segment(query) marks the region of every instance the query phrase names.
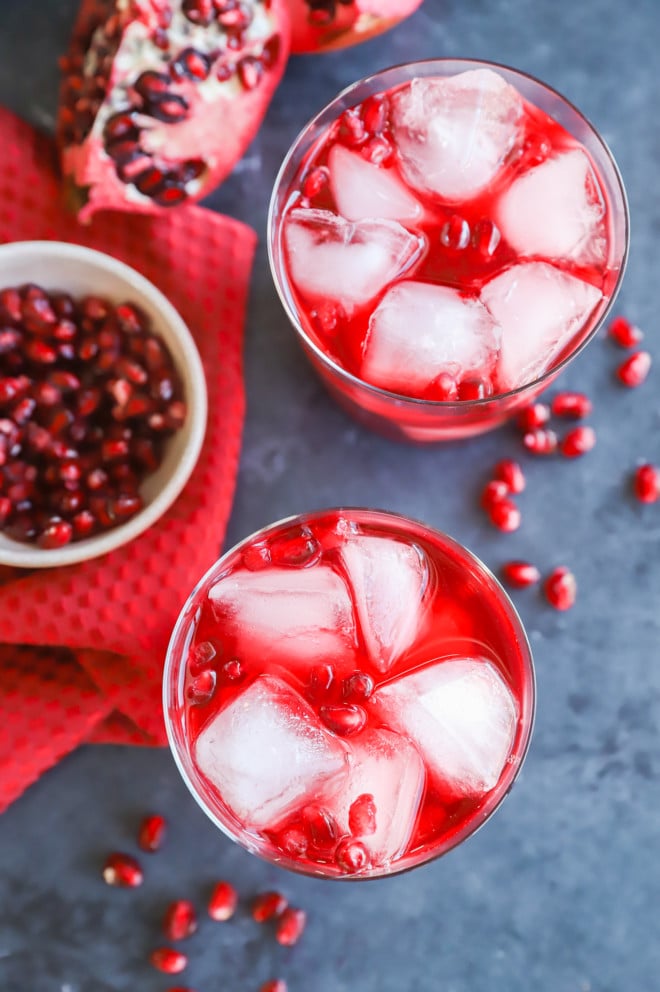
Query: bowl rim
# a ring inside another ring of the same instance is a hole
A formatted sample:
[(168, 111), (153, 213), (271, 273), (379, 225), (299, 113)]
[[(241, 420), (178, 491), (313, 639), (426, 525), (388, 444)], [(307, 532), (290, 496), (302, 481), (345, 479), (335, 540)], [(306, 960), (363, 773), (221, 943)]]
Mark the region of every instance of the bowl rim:
[(179, 460), (153, 499), (138, 513), (127, 521), (101, 534), (73, 542), (60, 549), (43, 549), (38, 546), (12, 540), (0, 531), (0, 564), (22, 568), (49, 568), (74, 564), (101, 556), (133, 540), (158, 520), (174, 502), (188, 481), (198, 459), (206, 432), (208, 405), (206, 379), (198, 350), (190, 331), (180, 314), (160, 289), (134, 268), (104, 252), (71, 242), (43, 240), (7, 242), (0, 246), (0, 283), (2, 279), (1, 267), (5, 259), (28, 260), (34, 262), (36, 253), (67, 261), (88, 263), (126, 282), (128, 297), (131, 290), (147, 299), (162, 318), (162, 324), (167, 326), (167, 334), (163, 336), (170, 349), (168, 338), (176, 340), (180, 355), (171, 355), (183, 379), (186, 396), (186, 421), (181, 430), (186, 431), (186, 443)]

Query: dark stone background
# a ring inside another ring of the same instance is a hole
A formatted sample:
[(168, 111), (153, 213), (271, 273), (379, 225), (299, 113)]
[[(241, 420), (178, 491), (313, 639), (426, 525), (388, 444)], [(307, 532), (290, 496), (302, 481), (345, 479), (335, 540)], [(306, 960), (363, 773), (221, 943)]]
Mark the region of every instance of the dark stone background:
[[(639, 459), (660, 460), (658, 371), (637, 391), (623, 390), (612, 379), (620, 354), (601, 334), (563, 376), (561, 386), (586, 389), (595, 401), (596, 450), (580, 461), (525, 461), (529, 487), (520, 499), (524, 524), (514, 536), (499, 535), (486, 524), (475, 499), (495, 460), (520, 451), (516, 433), (509, 429), (463, 443), (429, 448), (404, 447), (381, 439), (350, 422), (325, 394), (300, 353), (272, 288), (263, 242), (268, 196), (279, 162), (301, 125), (345, 84), (391, 63), (434, 56), (479, 57), (508, 63), (542, 78), (574, 101), (599, 128), (620, 164), (630, 199), (633, 233), (629, 267), (617, 308), (645, 328), (649, 350), (655, 352), (660, 225), (657, 43), (660, 36), (660, 6), (653, 0), (624, 5), (606, 0), (428, 0), (420, 11), (394, 32), (344, 53), (292, 60), (260, 134), (232, 177), (208, 204), (254, 225), (262, 239), (253, 275), (245, 352), (249, 405), (241, 469), (227, 544), (280, 516), (325, 505), (370, 504), (407, 513), (448, 531), (496, 568), (509, 557), (530, 557), (545, 571), (557, 564), (570, 564), (579, 581), (579, 602), (571, 613), (555, 614), (532, 589), (515, 597), (536, 653), (539, 714), (530, 754), (514, 792), (486, 828), (446, 858), (405, 876), (366, 884), (326, 883), (285, 874), (249, 856), (221, 836), (190, 799), (167, 752), (95, 747), (82, 748), (43, 778), (0, 819), (0, 991), (9, 992), (157, 992), (177, 983), (155, 973), (146, 962), (165, 902), (178, 895), (203, 900), (216, 877), (233, 879), (245, 897), (274, 884), (311, 912), (308, 931), (297, 948), (284, 950), (244, 912), (225, 926), (206, 920), (188, 946), (192, 961), (185, 978), (199, 992), (247, 992), (275, 974), (288, 978), (291, 992), (616, 992), (659, 988), (660, 958), (657, 923), (660, 888), (660, 506), (642, 507), (629, 496), (629, 473)], [(65, 48), (76, 0), (3, 0), (0, 10), (0, 101), (39, 126), (51, 129), (56, 105), (57, 55)], [(162, 810), (172, 823), (167, 848), (149, 860), (147, 883), (137, 892), (108, 890), (99, 879), (99, 865), (109, 848), (133, 849), (136, 824), (146, 809)]]

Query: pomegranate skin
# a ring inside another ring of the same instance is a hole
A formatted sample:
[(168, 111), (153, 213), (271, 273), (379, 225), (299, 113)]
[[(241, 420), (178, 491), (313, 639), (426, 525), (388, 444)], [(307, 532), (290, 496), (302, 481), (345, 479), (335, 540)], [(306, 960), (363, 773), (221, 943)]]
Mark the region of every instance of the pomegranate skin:
[(203, 198), (227, 177), (256, 134), (285, 67), (288, 55), (290, 31), (286, 0), (246, 0), (239, 8), (245, 12), (244, 23), (237, 25), (227, 12), (214, 6), (210, 24), (193, 21), (195, 0), (83, 0), (74, 29), (68, 54), (60, 61), (63, 73), (57, 131), (66, 196), (81, 222), (88, 222), (96, 210), (123, 210), (140, 213), (154, 213)]
[(291, 54), (305, 54), (332, 50), (354, 45), (389, 30), (414, 12), (421, 4), (422, 0), (351, 0), (287, 0), (291, 18), (292, 29)]

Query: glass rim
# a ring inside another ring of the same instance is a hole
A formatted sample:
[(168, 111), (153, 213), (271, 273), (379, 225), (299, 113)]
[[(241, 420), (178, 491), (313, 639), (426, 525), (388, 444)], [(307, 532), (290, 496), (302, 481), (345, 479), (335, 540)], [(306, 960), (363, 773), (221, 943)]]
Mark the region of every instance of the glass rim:
[[(507, 591), (492, 570), (473, 552), (450, 535), (422, 521), (399, 512), (364, 506), (341, 505), (321, 508), (290, 515), (259, 528), (224, 551), (197, 582), (181, 608), (169, 640), (163, 668), (162, 685), (162, 708), (169, 748), (178, 770), (188, 790), (201, 809), (224, 835), (243, 849), (269, 864), (305, 876), (330, 881), (353, 882), (369, 882), (402, 874), (432, 862), (445, 855), (478, 832), (497, 810), (510, 792), (519, 776), (530, 748), (536, 717), (537, 688), (535, 666), (530, 641), (517, 609)], [(367, 514), (403, 525), (408, 531), (411, 525), (437, 538), (468, 560), (488, 581), (506, 609), (507, 617), (517, 631), (517, 643), (524, 662), (525, 677), (520, 706), (520, 745), (516, 755), (515, 767), (506, 787), (491, 789), (495, 796), (492, 806), (485, 802), (477, 822), (471, 819), (451, 840), (447, 846), (416, 861), (368, 875), (351, 875), (333, 874), (303, 866), (296, 859), (285, 857), (271, 858), (256, 845), (251, 846), (222, 819), (204, 796), (183, 760), (184, 754), (193, 766), (191, 750), (180, 747), (171, 713), (176, 683), (173, 674), (175, 666), (181, 662), (179, 647), (185, 640), (186, 627), (198, 596), (231, 556), (267, 534), (286, 526), (313, 521), (330, 514)]]
[[(416, 409), (435, 410), (439, 413), (468, 411), (496, 403), (505, 403), (529, 392), (539, 392), (564, 370), (597, 335), (612, 310), (626, 271), (630, 244), (630, 213), (627, 194), (617, 162), (608, 144), (587, 116), (559, 91), (536, 76), (503, 63), (482, 59), (440, 57), (399, 63), (361, 78), (345, 87), (304, 125), (293, 140), (275, 178), (268, 209), (266, 240), (269, 264), (276, 291), (289, 320), (304, 346), (309, 349), (320, 363), (350, 386), (366, 391), (375, 397)], [(605, 160), (612, 172), (613, 186), (620, 198), (623, 215), (623, 246), (615, 283), (600, 315), (587, 335), (559, 362), (534, 379), (514, 389), (496, 393), (487, 397), (462, 400), (442, 400), (413, 397), (374, 385), (352, 373), (329, 356), (306, 331), (284, 289), (285, 280), (280, 278), (276, 255), (281, 253), (279, 242), (278, 198), (285, 174), (295, 160), (301, 145), (319, 123), (356, 91), (388, 75), (410, 69), (430, 70), (437, 66), (455, 66), (457, 72), (479, 67), (492, 68), (520, 78), (554, 96), (581, 120), (603, 151)]]

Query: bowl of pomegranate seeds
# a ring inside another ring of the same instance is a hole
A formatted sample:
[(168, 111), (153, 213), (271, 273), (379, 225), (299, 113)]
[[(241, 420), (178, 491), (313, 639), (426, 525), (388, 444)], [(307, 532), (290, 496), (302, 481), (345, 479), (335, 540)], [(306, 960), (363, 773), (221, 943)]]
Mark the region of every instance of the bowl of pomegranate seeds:
[(67, 565), (104, 554), (135, 538), (155, 522), (175, 500), (191, 474), (200, 452), (206, 426), (207, 400), (205, 379), (199, 354), (185, 323), (161, 292), (136, 271), (106, 254), (73, 244), (54, 242), (19, 242), (0, 246), (0, 563), (29, 568)]

